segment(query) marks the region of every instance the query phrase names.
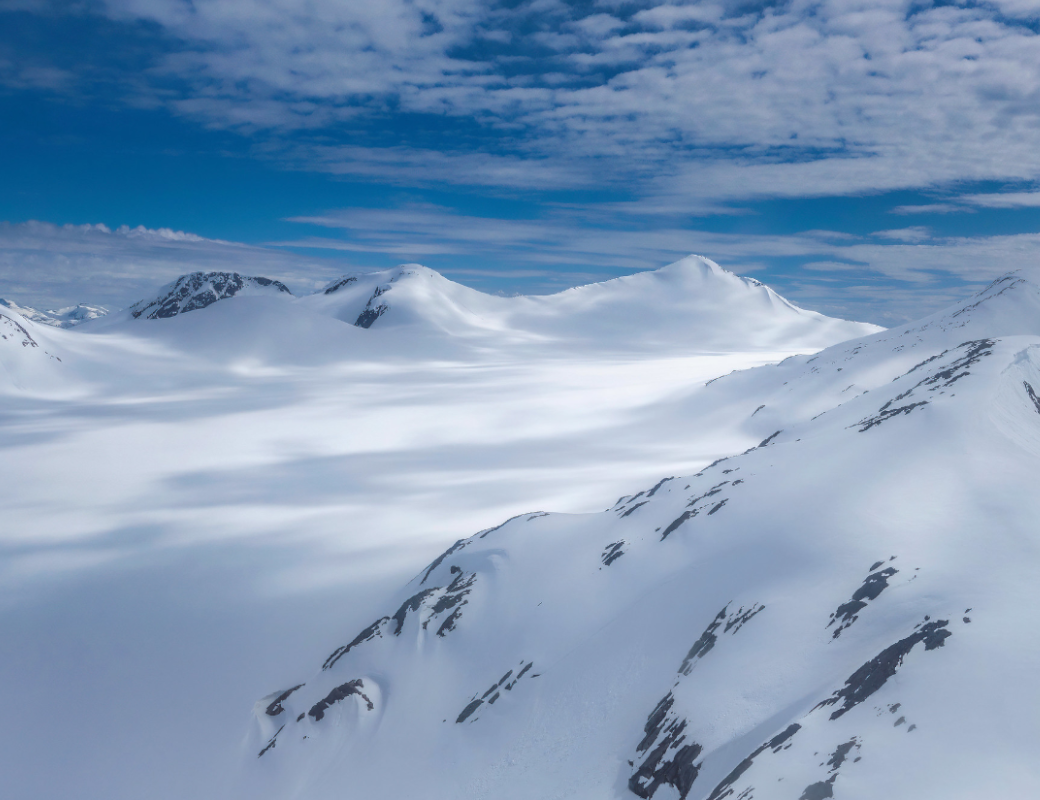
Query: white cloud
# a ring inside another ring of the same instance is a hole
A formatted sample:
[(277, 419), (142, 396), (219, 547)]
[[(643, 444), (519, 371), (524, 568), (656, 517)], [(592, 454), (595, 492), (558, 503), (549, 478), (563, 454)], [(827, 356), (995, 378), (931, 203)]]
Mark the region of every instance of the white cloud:
[(932, 238), (928, 228), (921, 226), (915, 226), (906, 228), (874, 232), (873, 236), (881, 238), (910, 243), (917, 243), (926, 241)]
[[(626, 183), (641, 196), (675, 193), (701, 202), (764, 197), (823, 196), (945, 186), (976, 180), (1022, 181), (1040, 179), (1040, 155), (1035, 133), (1040, 117), (1040, 36), (1019, 21), (1036, 17), (1035, 1), (1019, 0), (937, 6), (900, 0), (797, 0), (752, 11), (734, 2), (646, 3), (634, 14), (630, 4), (605, 2), (592, 14), (556, 0), (507, 6), (480, 0), (385, 0), (379, 3), (279, 0), (105, 0), (106, 13), (119, 21), (149, 20), (183, 45), (135, 81), (132, 102), (143, 103), (139, 79), (154, 81), (152, 101), (211, 126), (229, 128), (293, 146), (272, 147), (298, 165), (364, 176), (369, 161), (397, 182), (439, 180), (486, 185), (554, 188), (566, 182), (554, 175), (562, 167), (574, 185), (598, 185), (605, 177)], [(481, 125), (485, 136), (458, 153), (448, 143), (422, 148), (363, 146), (344, 132), (400, 113), (427, 113)], [(470, 47), (489, 40), (507, 44), (506, 51), (493, 55)], [(484, 163), (474, 171), (445, 166), (468, 158)], [(61, 75), (39, 72), (39, 79), (58, 81)], [(534, 159), (531, 170), (509, 164)]]
[(970, 205), (987, 208), (1009, 209), (1014, 208), (1031, 208), (1040, 207), (1040, 192), (1008, 192), (1002, 193), (972, 194), (960, 197), (959, 201)]
[(903, 215), (918, 214), (943, 214), (967, 211), (971, 210), (952, 203), (934, 203), (932, 204), (906, 205), (898, 206), (892, 209), (890, 213)]

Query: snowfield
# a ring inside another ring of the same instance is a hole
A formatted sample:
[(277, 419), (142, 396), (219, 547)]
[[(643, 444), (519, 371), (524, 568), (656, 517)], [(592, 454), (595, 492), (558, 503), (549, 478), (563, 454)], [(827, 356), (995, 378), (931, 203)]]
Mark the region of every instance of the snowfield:
[(909, 326), (837, 345), (818, 354), (722, 378), (685, 399), (686, 413), (720, 427), (775, 429), (758, 444), (683, 477), (667, 477), (592, 515), (527, 513), (455, 543), (385, 603), (370, 624), (345, 633), (326, 657), (256, 704), (242, 796), (320, 798), (340, 796), (538, 798), (724, 798), (1031, 797), (1040, 795), (1038, 642), (1026, 632), (1035, 628), (1040, 437), (1040, 288), (1034, 279), (1012, 273), (963, 305)]
[(1, 681), (10, 691), (0, 759), (12, 797), (507, 798), (824, 798), (1037, 796), (1039, 646), (1027, 633), (1035, 626), (1040, 415), (1040, 290), (1036, 274), (1013, 273), (961, 306), (890, 332), (797, 309), (765, 287), (693, 256), (664, 269), (538, 298), (490, 298), (416, 265), (343, 279), (300, 299), (278, 284), (222, 273), (189, 275), (130, 309), (62, 331), (0, 307), (4, 527), (0, 533)]

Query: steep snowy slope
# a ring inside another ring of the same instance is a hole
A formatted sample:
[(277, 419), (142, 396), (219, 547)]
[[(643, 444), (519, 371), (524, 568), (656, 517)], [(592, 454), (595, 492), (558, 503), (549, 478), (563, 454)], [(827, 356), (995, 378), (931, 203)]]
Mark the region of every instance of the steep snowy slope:
[(58, 366), (61, 362), (60, 351), (51, 340), (47, 332), (9, 307), (4, 307), (0, 312), (0, 388), (19, 392), (27, 390), (47, 390), (61, 381), (63, 376)]
[(580, 287), (549, 296), (496, 297), (456, 284), (434, 271), (414, 264), (374, 273), (345, 276), (314, 295), (299, 299), (300, 304), (354, 325), (380, 332), (402, 329), (408, 334), (440, 332), (459, 338), (491, 338), (493, 342), (604, 349), (717, 349), (727, 351), (770, 348), (781, 342), (792, 348), (814, 349), (879, 330), (876, 326), (834, 319), (796, 307), (759, 282), (729, 273), (708, 259), (692, 256), (661, 269)]
[(328, 658), (257, 703), (243, 771), (243, 796), (271, 798), (393, 797), (454, 798), (753, 798), (1028, 797), (1040, 795), (1040, 728), (1039, 645), (1030, 633), (1037, 626), (1040, 498), (1040, 289), (1036, 272), (1005, 276), (969, 302), (909, 326), (718, 380), (690, 397), (688, 411), (706, 424), (740, 424), (766, 432), (760, 444), (686, 477), (665, 478), (596, 515), (526, 514), (457, 542), (385, 603), (371, 624), (330, 641)]

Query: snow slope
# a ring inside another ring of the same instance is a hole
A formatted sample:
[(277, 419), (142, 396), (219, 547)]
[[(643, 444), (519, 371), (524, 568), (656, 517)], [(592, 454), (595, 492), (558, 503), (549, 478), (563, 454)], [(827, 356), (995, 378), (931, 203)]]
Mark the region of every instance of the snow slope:
[(35, 391), (45, 391), (60, 385), (64, 377), (57, 366), (61, 361), (60, 352), (46, 330), (23, 316), (11, 307), (5, 307), (0, 312), (0, 386), (12, 392)]
[(1040, 407), (1040, 284), (1034, 272), (1009, 274), (968, 302), (914, 324), (711, 382), (680, 402), (704, 427), (743, 425), (760, 433), (762, 442), (684, 477), (666, 477), (595, 514), (527, 513), (458, 541), (375, 609), (370, 620), (327, 639), (327, 655), (257, 702), (244, 756), (241, 796), (275, 798), (389, 797), (458, 798), (726, 798), (1030, 797), (1040, 795), (1038, 645), (1029, 634), (1038, 622)]
[[(41, 347), (0, 340), (13, 359), (45, 357), (17, 385), (0, 373), (0, 630), (0, 685), (18, 688), (4, 696), (11, 725), (0, 726), (0, 765), (6, 797), (123, 800), (219, 797), (236, 765), (242, 730), (255, 698), (295, 678), (303, 664), (323, 662), (336, 631), (359, 631), (380, 615), (386, 598), (464, 532), (482, 529), (532, 507), (576, 513), (602, 509), (633, 485), (652, 484), (663, 474), (686, 474), (762, 440), (763, 413), (752, 418), (740, 407), (716, 410), (713, 425), (692, 412), (702, 393), (719, 390), (738, 375), (703, 386), (720, 375), (813, 351), (874, 327), (805, 318), (755, 346), (746, 339), (712, 344), (711, 320), (668, 310), (667, 303), (688, 304), (683, 293), (665, 292), (638, 319), (669, 318), (676, 327), (644, 338), (624, 314), (612, 320), (622, 331), (584, 338), (579, 308), (568, 322), (561, 299), (534, 298), (529, 305), (561, 303), (550, 321), (516, 323), (524, 298), (487, 298), (495, 308), (452, 333), (436, 325), (431, 304), (417, 305), (413, 323), (394, 325), (408, 279), (399, 279), (385, 298), (392, 308), (367, 330), (314, 305), (322, 296), (296, 298), (270, 287), (237, 293), (191, 311), (157, 319), (114, 314), (65, 331), (19, 322)], [(722, 304), (733, 290), (730, 333), (740, 334), (762, 291), (721, 273), (701, 288)], [(642, 286), (614, 281), (602, 295), (619, 297)], [(802, 332), (801, 345), (785, 341), (782, 331)], [(778, 319), (803, 319), (778, 305)]]

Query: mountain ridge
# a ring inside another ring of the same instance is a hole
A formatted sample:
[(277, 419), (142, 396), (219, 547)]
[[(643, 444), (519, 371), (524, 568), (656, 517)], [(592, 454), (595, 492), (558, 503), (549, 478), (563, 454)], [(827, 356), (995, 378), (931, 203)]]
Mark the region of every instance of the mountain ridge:
[(13, 311), (32, 322), (58, 328), (69, 328), (91, 320), (107, 316), (110, 312), (106, 307), (85, 304), (83, 303), (58, 309), (42, 310), (26, 306), (22, 306), (6, 299), (0, 298), (0, 307)]
[(129, 315), (134, 319), (144, 317), (151, 320), (168, 318), (204, 308), (216, 302), (245, 294), (267, 290), (292, 296), (290, 291), (282, 282), (262, 277), (245, 276), (235, 272), (216, 272), (200, 272), (188, 273), (161, 287), (153, 298), (137, 301), (128, 308)]

